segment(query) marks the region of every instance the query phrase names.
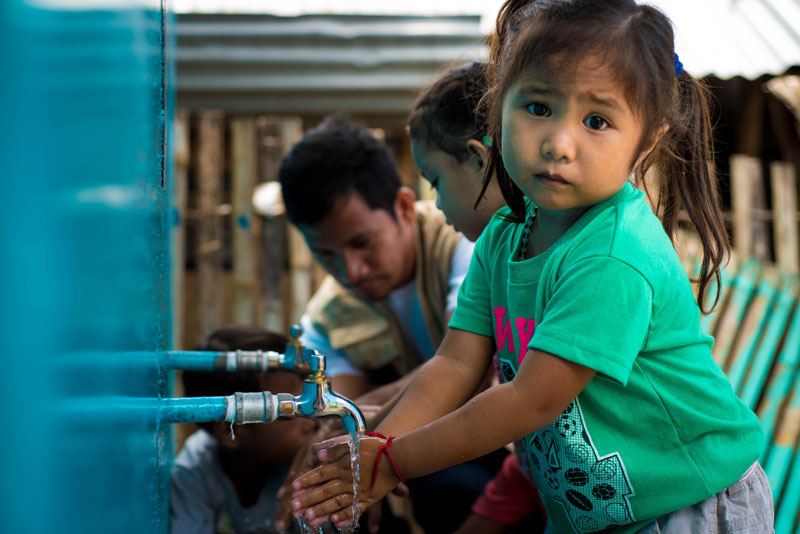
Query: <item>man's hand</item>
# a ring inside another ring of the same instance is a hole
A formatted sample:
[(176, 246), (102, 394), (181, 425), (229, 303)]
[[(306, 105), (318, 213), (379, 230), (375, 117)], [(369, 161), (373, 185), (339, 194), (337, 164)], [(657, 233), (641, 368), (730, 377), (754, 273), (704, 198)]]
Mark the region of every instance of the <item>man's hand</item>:
[(292, 484), (296, 477), (308, 472), (312, 468), (320, 463), (311, 451), (311, 445), (345, 433), (341, 419), (335, 418), (320, 420), (320, 427), (305, 446), (298, 450), (295, 456), (289, 472), (277, 494), (278, 502), (278, 508), (275, 515), (274, 522), (277, 531), (289, 529), (292, 519), (291, 499), (292, 495)]

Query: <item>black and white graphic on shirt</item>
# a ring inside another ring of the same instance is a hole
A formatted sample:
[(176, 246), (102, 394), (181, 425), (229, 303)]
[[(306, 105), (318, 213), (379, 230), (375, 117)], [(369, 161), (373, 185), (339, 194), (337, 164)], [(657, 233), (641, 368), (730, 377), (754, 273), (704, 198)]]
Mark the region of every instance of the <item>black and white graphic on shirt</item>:
[(579, 533), (586, 533), (629, 523), (634, 521), (629, 499), (634, 493), (619, 453), (612, 453), (601, 457), (594, 446), (585, 424), (579, 402), (576, 398), (552, 424), (533, 434), (527, 441), (528, 460), (538, 473), (538, 478), (541, 482), (540, 490), (562, 505), (575, 531)]
[(500, 367), (500, 371), (504, 382), (511, 382), (515, 376), (515, 372), (513, 367), (511, 363), (503, 359), (499, 359)]

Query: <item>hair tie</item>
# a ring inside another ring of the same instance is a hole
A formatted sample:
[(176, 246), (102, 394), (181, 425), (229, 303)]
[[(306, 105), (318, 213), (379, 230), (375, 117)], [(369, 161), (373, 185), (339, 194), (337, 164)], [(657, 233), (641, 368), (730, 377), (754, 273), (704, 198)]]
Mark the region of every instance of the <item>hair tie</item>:
[(683, 65), (679, 59), (678, 53), (674, 53), (674, 71), (676, 76), (680, 76), (683, 72)]
[(482, 139), (482, 141), (485, 147), (490, 148), (492, 145), (492, 137), (488, 135), (484, 135)]

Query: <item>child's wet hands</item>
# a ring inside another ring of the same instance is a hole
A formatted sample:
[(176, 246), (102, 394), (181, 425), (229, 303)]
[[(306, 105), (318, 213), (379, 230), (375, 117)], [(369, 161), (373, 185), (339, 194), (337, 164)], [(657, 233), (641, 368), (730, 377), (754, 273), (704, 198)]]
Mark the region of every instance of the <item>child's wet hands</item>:
[[(313, 527), (329, 519), (338, 529), (353, 523), (353, 474), (350, 458), (349, 437), (343, 436), (312, 445), (312, 451), (322, 463), (319, 467), (297, 478), (293, 484), (292, 509), (296, 518), (304, 517)], [(361, 438), (360, 451), (360, 496), (359, 503), (362, 512), (380, 500), (399, 483), (388, 462), (381, 462), (374, 487), (370, 489), (373, 469), (379, 448), (386, 440), (365, 436)]]
[(311, 456), (317, 460), (316, 465), (320, 463), (324, 464), (333, 462), (340, 459), (345, 455), (349, 466), (350, 464), (350, 436), (344, 435), (322, 441), (311, 445)]
[(293, 488), (292, 484), (296, 477), (307, 472), (312, 468), (320, 464), (320, 461), (312, 450), (312, 444), (323, 441), (342, 434), (344, 432), (344, 428), (339, 419), (330, 419), (321, 421), (319, 427), (315, 433), (303, 447), (299, 449), (294, 459), (289, 472), (277, 494), (278, 506), (274, 519), (277, 530), (283, 530), (288, 529), (291, 523), (293, 513), (291, 503)]

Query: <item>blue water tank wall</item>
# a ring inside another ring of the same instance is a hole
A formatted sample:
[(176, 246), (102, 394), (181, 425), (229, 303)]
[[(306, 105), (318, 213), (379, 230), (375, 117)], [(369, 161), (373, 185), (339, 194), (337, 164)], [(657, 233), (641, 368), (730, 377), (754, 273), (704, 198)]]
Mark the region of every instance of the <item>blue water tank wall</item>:
[(0, 399), (6, 417), (0, 445), (0, 533), (166, 533), (168, 470), (171, 457), (169, 429), (156, 424), (154, 399), (167, 394), (168, 377), (157, 369), (157, 353), (169, 346), (168, 165), (164, 165), (164, 139), (170, 91), (164, 92), (164, 49), (162, 39), (167, 20), (160, 0), (1, 0), (0, 5), (0, 136)]

